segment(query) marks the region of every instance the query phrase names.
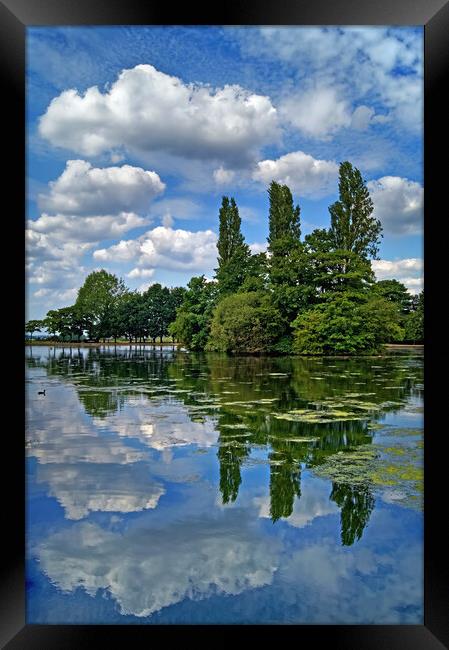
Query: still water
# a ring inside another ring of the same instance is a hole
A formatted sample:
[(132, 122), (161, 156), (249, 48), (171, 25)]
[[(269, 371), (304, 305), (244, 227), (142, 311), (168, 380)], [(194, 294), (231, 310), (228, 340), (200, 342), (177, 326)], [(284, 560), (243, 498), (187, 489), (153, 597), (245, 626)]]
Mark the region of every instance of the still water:
[(389, 353), (381, 357), (346, 359), (261, 358), (195, 354), (170, 349), (130, 348), (72, 349), (26, 348), (27, 383), (27, 623), (120, 623), (141, 624), (206, 623), (423, 624), (423, 357), (421, 352)]

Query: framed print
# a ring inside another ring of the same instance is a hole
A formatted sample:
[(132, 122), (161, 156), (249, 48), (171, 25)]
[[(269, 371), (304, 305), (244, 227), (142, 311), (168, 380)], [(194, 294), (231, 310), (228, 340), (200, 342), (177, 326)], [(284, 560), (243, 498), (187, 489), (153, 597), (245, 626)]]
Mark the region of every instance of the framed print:
[[(344, 648), (443, 648), (449, 643), (442, 473), (443, 389), (434, 372), (442, 366), (443, 314), (435, 308), (444, 250), (444, 167), (436, 159), (444, 150), (443, 90), (449, 10), (442, 0), (425, 3), (308, 3), (292, 7), (258, 2), (201, 12), (196, 8), (164, 9), (132, 3), (11, 2), (1, 4), (6, 123), (9, 137), (7, 190), (16, 202), (6, 218), (8, 241), (18, 242), (7, 312), (16, 316), (8, 329), (19, 347), (25, 321), (25, 375), (7, 395), (6, 464), (13, 470), (5, 485), (7, 538), (2, 585), (2, 642), (6, 648), (74, 648), (116, 641), (141, 647), (157, 635), (250, 632), (263, 626), (263, 634), (290, 634)], [(17, 377), (18, 351), (8, 343), (9, 367)], [(25, 411), (25, 438), (15, 419)], [(27, 236), (22, 265), (22, 232)]]

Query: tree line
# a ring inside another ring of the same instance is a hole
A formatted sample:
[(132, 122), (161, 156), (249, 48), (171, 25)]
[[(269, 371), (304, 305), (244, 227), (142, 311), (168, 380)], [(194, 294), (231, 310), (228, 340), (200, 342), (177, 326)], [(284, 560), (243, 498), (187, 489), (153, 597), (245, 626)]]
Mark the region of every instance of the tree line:
[(330, 223), (328, 228), (318, 229), (301, 238), (300, 205), (295, 205), (289, 186), (272, 181), (268, 190), (269, 203), (267, 252), (252, 254), (241, 231), (241, 220), (235, 199), (223, 196), (219, 214), (218, 255), (214, 278), (210, 281), (203, 275), (191, 278), (186, 289), (181, 287), (169, 288), (154, 284), (142, 294), (127, 289), (122, 280), (104, 270), (91, 273), (79, 290), (75, 306), (49, 311), (44, 321), (28, 321), (26, 332), (32, 333), (44, 326), (52, 335), (81, 336), (86, 330), (90, 339), (126, 337), (129, 341), (161, 338), (170, 335), (189, 349), (235, 353), (262, 353), (311, 355), (334, 354), (369, 354), (377, 352), (385, 342), (423, 342), (424, 292), (414, 297), (397, 279), (376, 281), (371, 263), (378, 255), (382, 232), (381, 222), (373, 216), (374, 206), (360, 171), (347, 161), (339, 167), (339, 199), (329, 207)]
[(117, 340), (124, 338), (132, 342), (144, 342), (148, 339), (154, 343), (168, 335), (168, 326), (175, 318), (177, 309), (182, 303), (186, 290), (182, 287), (166, 288), (157, 283), (150, 286), (145, 292), (131, 291), (126, 287), (122, 279), (102, 269), (89, 274), (79, 290), (75, 304), (71, 306), (49, 311), (43, 320), (32, 320), (27, 323), (26, 330), (31, 336), (45, 328), (51, 338), (74, 341), (85, 340), (96, 341), (111, 339)]

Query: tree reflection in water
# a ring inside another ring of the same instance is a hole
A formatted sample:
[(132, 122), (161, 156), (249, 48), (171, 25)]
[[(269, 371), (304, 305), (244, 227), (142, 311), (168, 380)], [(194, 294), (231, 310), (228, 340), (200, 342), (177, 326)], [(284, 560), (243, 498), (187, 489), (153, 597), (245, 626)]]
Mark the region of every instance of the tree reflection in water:
[(341, 541), (343, 546), (351, 546), (355, 541), (360, 539), (369, 519), (374, 506), (374, 499), (368, 487), (364, 486), (356, 486), (345, 484), (335, 484), (334, 482), (330, 498), (341, 508)]
[(220, 467), (220, 477), (219, 488), (222, 495), (222, 500), (224, 504), (235, 501), (237, 497), (239, 488), (241, 483), (241, 466), (243, 461), (248, 455), (248, 449), (242, 445), (233, 443), (226, 445), (220, 445), (217, 455)]
[(270, 466), (270, 516), (273, 523), (282, 517), (288, 517), (292, 514), (295, 496), (299, 498), (301, 496), (300, 475), (299, 464), (290, 454), (277, 451), (273, 453), (269, 454)]
[[(368, 422), (378, 419), (387, 411), (396, 411), (402, 408), (408, 397), (421, 391), (422, 369), (420, 361), (403, 359), (394, 355), (373, 359), (323, 359), (248, 357), (233, 358), (220, 355), (187, 354), (182, 351), (141, 349), (111, 349), (107, 351), (89, 350), (51, 351), (45, 356), (38, 350), (27, 350), (27, 365), (45, 368), (47, 376), (57, 375), (71, 382), (77, 390), (79, 399), (88, 414), (100, 419), (121, 410), (129, 395), (150, 399), (174, 400), (184, 405), (191, 421), (200, 422), (213, 417), (218, 437), (219, 489), (223, 504), (235, 503), (242, 483), (242, 471), (255, 449), (263, 449), (270, 468), (269, 490), (270, 500), (270, 516), (273, 522), (292, 516), (296, 498), (301, 498), (301, 470), (315, 468), (331, 455), (348, 451), (372, 442), (372, 431), (368, 427)], [(333, 482), (330, 498), (341, 510), (341, 544), (348, 547), (361, 538), (374, 506), (374, 498), (369, 487)], [(277, 419), (275, 415), (295, 409), (319, 408), (320, 400), (337, 399), (348, 394), (362, 395), (379, 406), (360, 420), (318, 423)]]

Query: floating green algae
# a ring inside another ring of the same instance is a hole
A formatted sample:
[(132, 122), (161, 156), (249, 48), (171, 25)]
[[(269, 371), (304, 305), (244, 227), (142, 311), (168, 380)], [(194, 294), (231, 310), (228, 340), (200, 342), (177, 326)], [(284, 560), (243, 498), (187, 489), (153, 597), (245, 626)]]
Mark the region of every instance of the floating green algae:
[(228, 424), (220, 424), (220, 428), (239, 429), (247, 429), (247, 427), (245, 424), (241, 423), (232, 423)]
[[(316, 442), (320, 440), (320, 438), (318, 437), (304, 436), (299, 436), (295, 437), (282, 437), (282, 442), (308, 443), (312, 442)], [(279, 440), (278, 436), (269, 435), (268, 438), (272, 439)]]
[(330, 479), (336, 483), (342, 483), (352, 485), (369, 485), (371, 482), (371, 473), (375, 468), (375, 464), (378, 458), (378, 453), (376, 449), (370, 446), (365, 445), (353, 450), (349, 450), (345, 452), (340, 451), (328, 457), (323, 464), (315, 468), (315, 474), (322, 477)]
[[(314, 469), (316, 475), (330, 480), (336, 484), (343, 484), (368, 488), (377, 493), (384, 501), (396, 503), (405, 507), (422, 509), (423, 503), (423, 448), (422, 439), (416, 439), (419, 432), (415, 430), (401, 430), (403, 438), (399, 444), (391, 444), (387, 446), (380, 444), (365, 445), (329, 456), (322, 464)], [(390, 431), (391, 435), (396, 436), (398, 432)]]
[(226, 433), (225, 441), (230, 440), (232, 440), (231, 441), (238, 438), (247, 438), (252, 436), (251, 432), (247, 431), (249, 432), (241, 433)]
[(309, 423), (313, 424), (318, 423), (330, 423), (346, 421), (359, 420), (367, 419), (367, 416), (346, 410), (342, 410), (329, 408), (325, 408), (320, 410), (310, 409), (296, 409), (283, 413), (272, 413), (274, 418), (290, 421)]
[(356, 398), (364, 396), (371, 396), (377, 394), (374, 392), (360, 392), (358, 393), (345, 393), (344, 396), (346, 398)]
[(373, 422), (369, 422), (367, 425), (368, 430), (380, 430), (386, 428), (386, 427), (391, 426), (383, 423)]

